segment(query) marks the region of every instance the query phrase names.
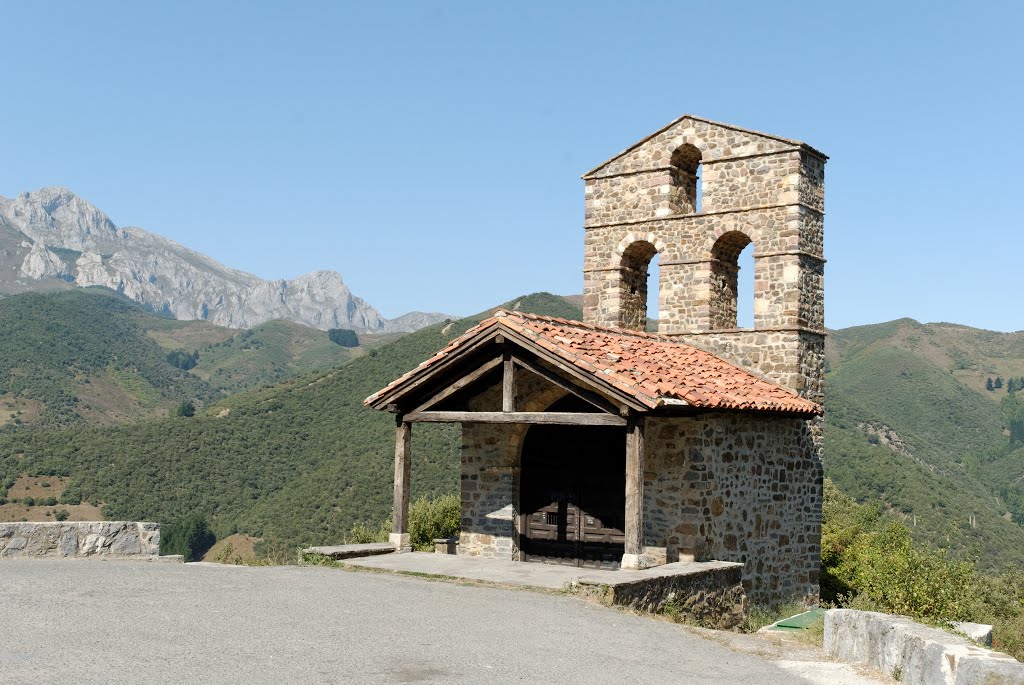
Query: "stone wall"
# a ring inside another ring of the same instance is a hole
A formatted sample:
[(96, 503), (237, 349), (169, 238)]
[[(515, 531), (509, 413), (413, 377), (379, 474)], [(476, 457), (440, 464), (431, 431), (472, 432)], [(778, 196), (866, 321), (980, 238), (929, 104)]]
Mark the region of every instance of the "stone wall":
[(158, 523), (112, 521), (83, 522), (0, 523), (0, 558), (23, 558), (126, 557), (159, 556), (160, 527)]
[(606, 604), (625, 607), (643, 613), (662, 613), (674, 615), (682, 621), (717, 629), (731, 629), (740, 626), (746, 617), (747, 600), (741, 580), (741, 567), (737, 564), (711, 562), (703, 564), (676, 564), (678, 571), (672, 567), (658, 569), (659, 573), (642, 573), (623, 571), (624, 580), (609, 584), (606, 577), (599, 580), (591, 580), (584, 576), (579, 578), (581, 594), (595, 598)]
[(645, 430), (644, 543), (652, 560), (663, 554), (667, 561), (713, 559), (743, 563), (743, 583), (752, 602), (773, 604), (794, 599), (817, 601), (820, 558), (822, 472), (809, 421), (735, 414), (710, 414), (695, 418), (648, 419)]

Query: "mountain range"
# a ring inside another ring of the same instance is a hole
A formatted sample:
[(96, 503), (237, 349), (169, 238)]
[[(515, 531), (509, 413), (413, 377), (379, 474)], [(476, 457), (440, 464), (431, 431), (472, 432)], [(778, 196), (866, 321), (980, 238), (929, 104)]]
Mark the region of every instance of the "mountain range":
[(410, 332), (452, 317), (437, 313), (411, 312), (391, 320), (382, 316), (371, 304), (353, 294), (336, 271), (316, 271), (291, 279), (267, 280), (229, 267), (162, 236), (134, 227), (117, 227), (105, 213), (64, 187), (47, 187), (9, 199), (0, 197), (0, 293), (9, 294), (35, 290), (74, 287), (103, 286), (123, 294), (154, 312), (181, 320), (204, 320), (228, 328), (250, 328), (272, 320), (287, 320), (323, 330), (344, 328), (373, 333)]

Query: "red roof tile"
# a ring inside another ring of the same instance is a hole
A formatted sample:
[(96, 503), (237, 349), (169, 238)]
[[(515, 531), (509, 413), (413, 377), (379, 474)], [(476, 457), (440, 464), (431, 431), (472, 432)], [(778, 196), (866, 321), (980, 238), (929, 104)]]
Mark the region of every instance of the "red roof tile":
[(599, 385), (608, 385), (651, 409), (669, 405), (686, 405), (697, 408), (821, 415), (821, 406), (704, 351), (665, 336), (627, 330), (602, 327), (571, 320), (498, 310), (493, 317), (485, 320), (456, 339), (435, 355), (367, 399), (366, 404), (374, 403), (385, 395), (399, 394), (402, 386), (483, 333), (497, 326), (504, 327), (511, 334), (517, 334), (565, 362), (593, 376)]

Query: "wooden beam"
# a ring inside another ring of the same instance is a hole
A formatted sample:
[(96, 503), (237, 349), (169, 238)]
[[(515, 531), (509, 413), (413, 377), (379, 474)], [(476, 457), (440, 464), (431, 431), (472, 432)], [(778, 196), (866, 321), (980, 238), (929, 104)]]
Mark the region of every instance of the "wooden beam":
[(410, 422), (406, 419), (400, 421), (396, 427), (395, 464), (392, 534), (397, 536), (408, 535), (409, 508), (411, 477), (411, 449), (412, 427)]
[(471, 342), (468, 342), (459, 347), (457, 354), (451, 355), (433, 364), (425, 375), (414, 380), (408, 380), (399, 387), (384, 393), (369, 405), (380, 410), (388, 404), (388, 398), (400, 397), (408, 394), (418, 388), (426, 385), (437, 376), (446, 372), (452, 364), (456, 364), (466, 358), (472, 353), (484, 346), (492, 343), (494, 338), (499, 332), (493, 331)]
[(433, 406), (462, 389), (471, 384), (504, 362), (500, 356), (489, 361), (474, 371), (455, 381), (415, 408), (412, 413), (420, 412)]
[(644, 463), (645, 459), (644, 448), (644, 425), (642, 417), (631, 421), (627, 428), (626, 455), (625, 529), (625, 544), (623, 565), (635, 568), (639, 567), (640, 557), (643, 552), (643, 526), (644, 522), (643, 511)]
[(517, 391), (515, 371), (513, 361), (511, 355), (506, 352), (503, 356), (503, 373), (502, 396), (502, 412), (515, 412)]
[(627, 420), (616, 415), (599, 413), (559, 412), (484, 412), (462, 411), (422, 411), (405, 415), (404, 420), (408, 422), (447, 422), (470, 423), (534, 424), (595, 426), (627, 426)]
[(621, 414), (621, 409), (598, 394), (570, 383), (556, 374), (539, 365), (514, 355), (513, 359), (515, 363), (585, 401), (603, 411), (615, 414)]
[[(539, 358), (551, 364), (570, 377), (578, 379), (581, 383), (589, 385), (593, 383), (595, 379), (593, 375), (575, 368), (556, 355), (545, 350), (537, 345), (535, 341), (513, 331), (507, 331), (509, 340), (531, 351)], [(621, 397), (621, 402), (633, 409), (639, 411), (649, 411), (647, 407), (628, 394), (613, 388), (608, 389), (613, 395)]]

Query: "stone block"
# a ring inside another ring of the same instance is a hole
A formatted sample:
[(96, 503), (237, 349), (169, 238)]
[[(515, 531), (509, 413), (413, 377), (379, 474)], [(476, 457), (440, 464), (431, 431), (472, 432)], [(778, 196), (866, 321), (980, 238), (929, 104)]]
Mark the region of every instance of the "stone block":
[(825, 613), (824, 648), (829, 655), (839, 660), (869, 666), (888, 675), (898, 674), (900, 682), (909, 685), (966, 685), (980, 683), (988, 685), (1019, 685), (1024, 682), (1024, 665), (1007, 655), (986, 649), (965, 638), (940, 629), (924, 626), (904, 617), (844, 609), (833, 609)]

